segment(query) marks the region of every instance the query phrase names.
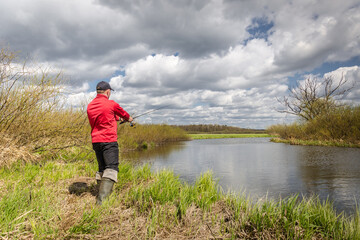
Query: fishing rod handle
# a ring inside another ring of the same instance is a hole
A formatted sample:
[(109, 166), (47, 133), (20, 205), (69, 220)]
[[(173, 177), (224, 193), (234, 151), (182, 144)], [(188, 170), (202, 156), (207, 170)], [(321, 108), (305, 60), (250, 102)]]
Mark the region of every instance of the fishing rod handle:
[[(132, 122), (130, 122), (130, 127), (134, 127), (136, 125)], [(122, 121), (118, 124), (120, 125), (127, 122), (128, 121)]]

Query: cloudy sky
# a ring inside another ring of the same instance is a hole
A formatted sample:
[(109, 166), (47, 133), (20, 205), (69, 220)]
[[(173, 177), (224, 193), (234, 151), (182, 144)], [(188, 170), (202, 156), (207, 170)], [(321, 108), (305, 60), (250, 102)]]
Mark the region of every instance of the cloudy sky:
[[(265, 128), (270, 125), (292, 121), (292, 116), (276, 112), (279, 107), (276, 97), (287, 95), (288, 87), (310, 76), (321, 78), (328, 76), (339, 78), (343, 75), (351, 81), (360, 82), (360, 2), (356, 0), (291, 0), (268, 0), (132, 0), (0, 0), (0, 46), (7, 46), (25, 56), (30, 56), (38, 62), (57, 70), (62, 70), (67, 77), (67, 103), (77, 106), (94, 97), (96, 83), (102, 80), (109, 81), (115, 90), (111, 97), (130, 113), (135, 115), (165, 105), (169, 106), (148, 116), (139, 118), (139, 122), (178, 124), (216, 124), (237, 126), (249, 128)], [(358, 84), (347, 98), (354, 103), (360, 103), (360, 88)]]

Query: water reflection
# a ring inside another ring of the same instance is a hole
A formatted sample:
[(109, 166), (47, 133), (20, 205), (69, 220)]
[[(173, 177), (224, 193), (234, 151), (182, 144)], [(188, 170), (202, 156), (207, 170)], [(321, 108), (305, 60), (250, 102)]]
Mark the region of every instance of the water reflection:
[(132, 162), (136, 164), (140, 164), (144, 162), (144, 160), (149, 160), (156, 157), (160, 157), (163, 159), (167, 159), (171, 153), (176, 152), (182, 150), (185, 146), (186, 145), (182, 142), (178, 143), (171, 143), (153, 148), (148, 149), (139, 151), (136, 151), (121, 153), (121, 159), (127, 160)]
[(306, 188), (305, 189), (308, 194), (317, 194), (323, 199), (330, 198), (339, 210), (354, 211), (356, 199), (359, 199), (360, 195), (360, 191), (359, 187), (360, 181), (360, 161), (359, 149), (318, 147), (302, 147), (301, 150), (297, 150), (299, 163), (299, 168), (302, 174), (302, 180)]
[(260, 198), (266, 196), (274, 198), (285, 197), (290, 194), (319, 195), (321, 199), (325, 200), (329, 197), (339, 211), (353, 212), (355, 205), (356, 199), (360, 199), (360, 160), (360, 149), (328, 147), (296, 146), (269, 142), (269, 138), (250, 138), (246, 139), (219, 139), (197, 140), (164, 146), (154, 151), (143, 151), (135, 156), (127, 155), (128, 158), (137, 159), (138, 163), (151, 163), (154, 171), (165, 168), (171, 169), (183, 179), (192, 183), (202, 172), (212, 170), (215, 176), (219, 179), (219, 183), (225, 191), (230, 190), (238, 192), (244, 192), (255, 198)]

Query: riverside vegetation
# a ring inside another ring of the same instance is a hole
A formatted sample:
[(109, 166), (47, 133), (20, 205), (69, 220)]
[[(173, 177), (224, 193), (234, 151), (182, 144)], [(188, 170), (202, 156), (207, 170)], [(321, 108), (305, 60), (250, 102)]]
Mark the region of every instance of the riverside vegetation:
[(290, 90), (289, 96), (279, 101), (284, 104), (286, 110), (280, 110), (283, 112), (295, 115), (300, 119), (296, 122), (291, 124), (280, 124), (271, 126), (266, 130), (270, 134), (279, 136), (273, 139), (274, 142), (284, 142), (299, 145), (317, 145), (330, 146), (353, 147), (360, 147), (360, 106), (342, 102), (341, 99), (352, 90), (355, 84), (349, 84), (346, 79), (342, 77), (336, 84), (332, 77), (327, 77), (320, 82), (316, 79), (306, 79), (304, 84), (299, 83), (297, 87)]
[[(96, 157), (91, 148), (88, 123), (84, 111), (64, 108), (61, 103), (61, 74), (51, 74), (45, 70), (32, 72), (23, 65), (13, 64), (16, 58), (15, 54), (3, 48), (0, 54), (0, 129), (2, 136), (0, 142), (0, 239), (130, 239), (134, 238), (201, 239), (217, 238), (242, 239), (360, 239), (359, 211), (349, 217), (335, 212), (330, 202), (322, 202), (316, 197), (301, 200), (296, 195), (277, 201), (266, 199), (256, 202), (251, 201), (249, 197), (222, 192), (212, 174), (208, 172), (198, 177), (194, 185), (183, 182), (172, 171), (166, 170), (151, 172), (149, 165), (135, 166), (129, 162), (122, 160), (119, 166), (119, 181), (112, 194), (101, 207), (95, 205), (95, 186), (94, 173), (97, 169)], [(163, 125), (138, 125), (135, 129), (127, 125), (119, 127), (119, 136), (127, 136), (119, 139), (123, 151), (149, 148), (166, 142), (186, 139), (187, 135), (179, 128)], [(81, 191), (68, 193), (77, 182), (83, 186)]]
[(275, 125), (271, 126), (267, 129), (270, 134), (276, 135), (279, 137), (272, 140), (276, 142), (284, 142), (297, 145), (317, 145), (330, 146), (353, 147), (360, 147), (360, 106), (340, 106), (329, 111), (320, 114), (316, 117), (308, 121), (302, 121), (287, 125)]

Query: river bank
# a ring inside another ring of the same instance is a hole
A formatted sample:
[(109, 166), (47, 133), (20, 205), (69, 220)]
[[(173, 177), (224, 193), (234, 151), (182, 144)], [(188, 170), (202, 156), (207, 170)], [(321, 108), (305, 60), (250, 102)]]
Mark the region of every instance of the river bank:
[(360, 143), (355, 143), (347, 142), (339, 140), (340, 141), (332, 140), (334, 141), (328, 140), (305, 140), (292, 138), (288, 139), (284, 139), (277, 137), (275, 137), (270, 140), (271, 141), (277, 143), (286, 143), (292, 145), (314, 146), (328, 146), (343, 147), (360, 148)]
[[(130, 238), (171, 239), (187, 239), (191, 238), (202, 239), (217, 238), (242, 239), (298, 239), (356, 239), (360, 237), (359, 212), (349, 217), (336, 213), (329, 202), (322, 202), (314, 197), (302, 200), (294, 195), (276, 202), (267, 198), (254, 203), (245, 195), (226, 194), (221, 191), (212, 174), (208, 172), (198, 176), (194, 184), (183, 183), (172, 171), (166, 170), (152, 172), (148, 165), (135, 166), (128, 162), (121, 162), (119, 169), (119, 180), (112, 194), (102, 207), (95, 206), (95, 182), (93, 177), (98, 165), (91, 154), (86, 161), (68, 161), (64, 160), (44, 161), (36, 164), (26, 163), (19, 163), (0, 169), (0, 236), (5, 239), (42, 239), (46, 238), (57, 239), (126, 239)], [(82, 183), (83, 189), (71, 195), (68, 190), (77, 184)]]

